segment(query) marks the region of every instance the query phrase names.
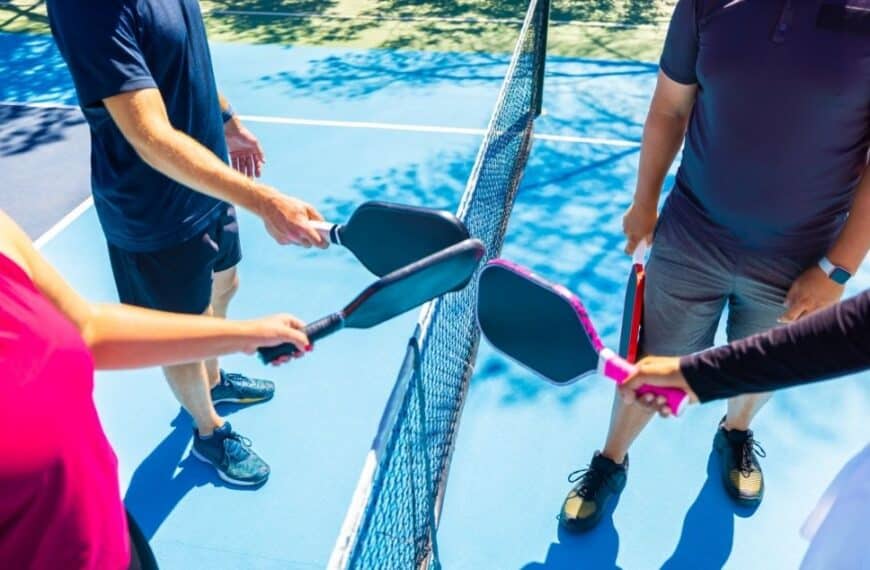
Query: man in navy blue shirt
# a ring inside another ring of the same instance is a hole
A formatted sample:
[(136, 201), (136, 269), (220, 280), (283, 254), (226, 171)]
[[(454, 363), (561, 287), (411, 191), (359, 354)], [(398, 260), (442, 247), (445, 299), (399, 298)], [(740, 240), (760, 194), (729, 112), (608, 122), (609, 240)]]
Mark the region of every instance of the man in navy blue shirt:
[[(696, 352), (712, 346), (722, 312), (728, 307), (728, 340), (740, 339), (798, 318), (835, 303), (870, 248), (870, 173), (867, 160), (870, 143), (870, 21), (867, 17), (868, 0), (678, 0), (664, 47), (656, 89), (645, 124), (636, 192), (623, 221), (631, 253), (642, 239), (654, 243), (647, 270), (642, 346), (644, 353), (671, 356)], [(616, 400), (606, 443), (564, 501), (560, 521), (568, 530), (583, 531), (593, 528), (627, 483), (627, 449), (651, 418), (651, 411)], [(724, 488), (737, 503), (755, 507), (761, 500), (765, 486), (750, 421), (770, 395), (752, 394), (732, 398), (714, 439), (714, 450), (720, 455)], [(675, 184), (659, 216), (657, 208), (664, 177), (683, 143), (684, 149)]]
[[(264, 161), (257, 139), (241, 125), (217, 90), (203, 21), (197, 0), (48, 0), (48, 13), (53, 35), (73, 77), (80, 105), (92, 131), (92, 186), (95, 206), (107, 240), (114, 275), (121, 302), (162, 310), (224, 317), (229, 303), (239, 284), (235, 268), (241, 255), (234, 203), (262, 217), (268, 232), (280, 243), (325, 247), (325, 243), (306, 223), (322, 219), (312, 206), (255, 181)], [(195, 420), (193, 455), (213, 465), (224, 480), (238, 485), (256, 485), (266, 481), (270, 467), (250, 448), (250, 443), (218, 415), (214, 405), (221, 402), (254, 403), (272, 398), (274, 383), (223, 372), (215, 360), (165, 368), (165, 374), (176, 396)]]

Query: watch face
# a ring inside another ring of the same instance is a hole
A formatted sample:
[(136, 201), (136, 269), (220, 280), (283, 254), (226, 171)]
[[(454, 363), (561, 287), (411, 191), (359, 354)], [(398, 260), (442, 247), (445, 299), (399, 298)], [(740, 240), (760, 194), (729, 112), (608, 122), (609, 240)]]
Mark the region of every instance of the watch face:
[(842, 285), (846, 283), (850, 279), (851, 275), (849, 272), (842, 268), (836, 267), (830, 274), (830, 278), (837, 283)]

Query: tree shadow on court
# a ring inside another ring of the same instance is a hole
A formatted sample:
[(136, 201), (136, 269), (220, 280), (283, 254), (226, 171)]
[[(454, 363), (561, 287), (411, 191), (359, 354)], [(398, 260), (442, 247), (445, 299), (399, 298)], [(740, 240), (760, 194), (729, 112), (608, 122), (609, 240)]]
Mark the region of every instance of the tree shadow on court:
[(6, 2), (0, 3), (0, 31), (23, 30), (45, 32), (48, 28), (48, 20), (45, 10), (45, 4), (43, 0), (36, 0), (28, 3), (16, 2)]
[[(184, 497), (195, 488), (210, 485), (245, 491), (257, 490), (260, 486), (242, 487), (227, 484), (218, 477), (214, 468), (200, 461), (187, 452), (192, 440), (193, 421), (182, 408), (169, 425), (173, 428), (134, 471), (123, 502), (137, 522), (146, 538), (150, 540)], [(220, 410), (222, 416), (226, 417), (245, 406), (222, 406)]]
[(662, 570), (707, 570), (720, 569), (727, 563), (733, 547), (734, 537), (734, 517), (747, 518), (755, 512), (755, 508), (742, 507), (735, 504), (725, 492), (721, 478), (721, 463), (716, 452), (711, 450), (707, 465), (707, 477), (697, 497), (689, 509), (684, 520), (680, 539), (673, 553), (662, 566)]
[(28, 102), (47, 101), (73, 104), (75, 100), (72, 81), (62, 58), (55, 48), (53, 40), (47, 36), (36, 36), (24, 34), (0, 34), (0, 101), (15, 101)]
[[(346, 45), (375, 48), (502, 53), (511, 51), (528, 5), (528, 0), (467, 0), (459, 1), (437, 0), (376, 0), (367, 2), (244, 0), (240, 1), (216, 0), (208, 4), (207, 14), (210, 33), (216, 37), (262, 43), (290, 45)], [(555, 50), (566, 55), (582, 56), (588, 50), (600, 55), (611, 53), (623, 59), (635, 59), (639, 44), (649, 40), (659, 42), (645, 31), (636, 29), (640, 25), (661, 24), (663, 19), (672, 9), (674, 0), (555, 0), (551, 8)], [(589, 31), (597, 44), (607, 44), (606, 50), (583, 37)], [(597, 26), (596, 22), (604, 22), (617, 27)]]
[(29, 152), (42, 145), (62, 142), (69, 137), (70, 129), (85, 125), (85, 119), (77, 109), (65, 108), (37, 108), (20, 105), (0, 105), (0, 158)]

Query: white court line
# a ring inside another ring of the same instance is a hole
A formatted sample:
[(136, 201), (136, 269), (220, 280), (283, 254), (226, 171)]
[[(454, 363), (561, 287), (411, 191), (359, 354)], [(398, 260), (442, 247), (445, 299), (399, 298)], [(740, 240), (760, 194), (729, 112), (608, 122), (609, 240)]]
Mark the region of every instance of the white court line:
[[(341, 128), (365, 129), (404, 132), (430, 133), (481, 136), (486, 135), (486, 129), (477, 128), (450, 127), (431, 125), (354, 121), (346, 121), (253, 115), (239, 115), (243, 121), (254, 123)], [(553, 142), (560, 142), (620, 147), (639, 147), (641, 143), (633, 140), (538, 133), (532, 133), (535, 139)], [(37, 108), (49, 108), (78, 109), (73, 105), (46, 103), (24, 103), (0, 101), (0, 105), (13, 105)]]
[[(523, 19), (505, 18), (489, 18), (429, 16), (391, 15), (385, 14), (355, 15), (328, 14), (309, 12), (236, 10), (211, 10), (207, 15), (226, 16), (238, 16), (299, 19), (312, 19), (360, 21), (387, 21), (433, 23), (490, 24), (503, 24), (522, 25)], [(614, 22), (567, 20), (551, 20), (550, 25), (601, 28), (628, 29), (661, 29), (667, 24), (666, 20), (652, 24), (631, 24)]]
[[(449, 134), (482, 136), (486, 134), (486, 129), (477, 128), (448, 127), (429, 125), (348, 121), (321, 120), (251, 115), (239, 115), (243, 121), (254, 123), (277, 124), (304, 126), (349, 128), (409, 132)], [(622, 147), (639, 147), (641, 142), (629, 140), (536, 133), (532, 136), (539, 140)]]
[(38, 249), (42, 248), (70, 225), (90, 208), (93, 204), (93, 197), (90, 196), (82, 202), (33, 242), (34, 246)]

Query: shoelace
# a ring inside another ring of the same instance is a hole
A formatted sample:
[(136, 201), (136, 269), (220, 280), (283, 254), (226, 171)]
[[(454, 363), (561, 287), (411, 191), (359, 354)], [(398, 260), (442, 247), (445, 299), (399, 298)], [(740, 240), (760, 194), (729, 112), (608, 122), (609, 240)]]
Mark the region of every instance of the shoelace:
[(235, 460), (244, 460), (249, 454), (249, 449), (253, 442), (248, 438), (233, 432), (225, 438), (225, 451), (229, 457)]
[(741, 455), (739, 463), (740, 467), (740, 471), (745, 477), (749, 477), (754, 469), (755, 465), (755, 461), (753, 459), (753, 453), (760, 457), (766, 457), (766, 453), (758, 441), (757, 441), (751, 436), (749, 436), (740, 447), (740, 455)]
[(600, 469), (595, 469), (590, 466), (585, 468), (577, 470), (568, 475), (568, 479), (569, 483), (575, 483), (580, 482), (576, 489), (578, 495), (586, 498), (591, 490), (600, 488), (601, 483), (605, 477)]

